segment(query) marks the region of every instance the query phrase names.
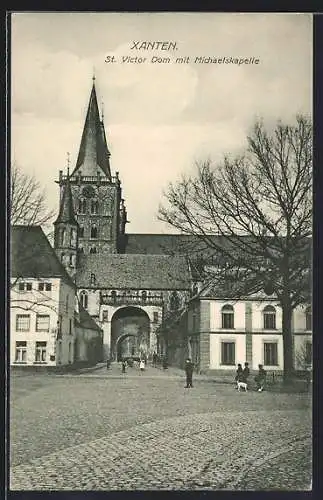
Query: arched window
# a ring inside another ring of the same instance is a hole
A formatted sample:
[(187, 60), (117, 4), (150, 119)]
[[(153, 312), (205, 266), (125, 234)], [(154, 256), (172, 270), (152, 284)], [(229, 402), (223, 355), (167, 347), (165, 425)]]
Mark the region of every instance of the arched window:
[(97, 238), (98, 236), (98, 230), (96, 226), (97, 225), (92, 225), (91, 229), (91, 233), (90, 237), (93, 238)]
[(65, 242), (66, 229), (64, 228), (62, 228), (61, 231), (61, 245), (64, 246)]
[(312, 311), (310, 306), (306, 308), (305, 315), (305, 320), (306, 324), (305, 327), (307, 331), (311, 331), (312, 329)]
[(265, 329), (269, 330), (276, 329), (276, 311), (274, 307), (270, 305), (269, 305), (264, 308), (263, 313), (264, 330)]
[(74, 247), (76, 246), (76, 230), (75, 228), (71, 228), (71, 246)]
[(81, 226), (79, 228), (79, 237), (82, 238), (84, 237), (84, 228), (85, 227)]
[(84, 214), (85, 214), (87, 209), (87, 205), (86, 200), (81, 198), (80, 200), (79, 198), (79, 213)]
[(173, 291), (170, 297), (170, 309), (173, 310), (173, 311), (178, 309), (179, 307), (179, 298), (177, 292)]
[(234, 329), (234, 309), (232, 305), (227, 304), (222, 307), (222, 328), (227, 329)]
[(91, 285), (95, 285), (96, 283), (96, 277), (94, 273), (91, 273), (90, 278), (90, 283)]
[(82, 305), (84, 308), (85, 309), (89, 308), (88, 307), (88, 295), (86, 291), (82, 291), (80, 294), (80, 301)]
[(70, 254), (69, 257), (69, 265), (72, 266), (73, 266), (74, 263), (73, 254)]
[(80, 254), (84, 254), (84, 249), (81, 245), (78, 250)]
[(91, 247), (90, 252), (90, 254), (96, 254), (97, 252), (97, 251), (96, 247)]
[(98, 201), (96, 200), (91, 200), (91, 214), (97, 214), (98, 212)]
[(61, 256), (61, 261), (64, 265), (65, 263), (65, 253), (62, 253)]

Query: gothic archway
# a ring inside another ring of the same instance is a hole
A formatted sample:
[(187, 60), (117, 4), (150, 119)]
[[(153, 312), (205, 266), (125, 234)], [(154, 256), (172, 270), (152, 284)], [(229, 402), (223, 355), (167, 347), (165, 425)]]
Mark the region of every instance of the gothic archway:
[(116, 361), (120, 361), (122, 357), (140, 357), (141, 355), (148, 354), (150, 333), (150, 321), (146, 312), (138, 307), (128, 306), (130, 307), (122, 307), (115, 312), (111, 320), (111, 358)]

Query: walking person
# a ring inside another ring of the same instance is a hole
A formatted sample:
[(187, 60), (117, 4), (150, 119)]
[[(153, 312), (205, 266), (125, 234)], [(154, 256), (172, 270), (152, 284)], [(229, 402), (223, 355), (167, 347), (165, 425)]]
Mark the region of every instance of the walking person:
[(122, 373), (126, 373), (126, 368), (127, 362), (126, 360), (122, 360)]
[(245, 382), (247, 385), (248, 381), (248, 378), (250, 374), (249, 363), (247, 362), (245, 362), (243, 371), (242, 372), (242, 376), (241, 381)]
[(263, 368), (263, 365), (259, 364), (258, 367), (259, 370), (258, 373), (255, 378), (256, 386), (256, 388), (258, 392), (262, 392), (265, 384), (266, 378), (266, 372)]
[(154, 367), (158, 366), (157, 365), (157, 353), (154, 351), (152, 358), (153, 366)]
[(141, 372), (144, 372), (145, 370), (145, 363), (143, 359), (141, 359), (140, 362), (139, 367)]
[(193, 388), (192, 382), (193, 370), (194, 366), (190, 358), (187, 358), (185, 364), (186, 382), (186, 384), (185, 388)]

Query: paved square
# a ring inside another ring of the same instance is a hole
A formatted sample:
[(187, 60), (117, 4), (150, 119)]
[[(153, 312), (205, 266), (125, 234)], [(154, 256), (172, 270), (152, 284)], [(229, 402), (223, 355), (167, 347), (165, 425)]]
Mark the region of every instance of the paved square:
[(10, 483), (13, 490), (273, 490), (308, 490), (311, 482), (311, 398), (309, 394), (284, 394), (268, 392), (260, 393), (255, 392), (239, 393), (230, 384), (217, 384), (203, 377), (195, 377), (193, 389), (184, 389), (184, 378), (181, 372), (171, 369), (165, 373), (151, 366), (142, 376), (135, 367), (122, 376), (119, 367), (115, 366), (109, 372), (104, 368), (86, 374), (58, 376), (42, 375), (11, 376), (11, 457)]

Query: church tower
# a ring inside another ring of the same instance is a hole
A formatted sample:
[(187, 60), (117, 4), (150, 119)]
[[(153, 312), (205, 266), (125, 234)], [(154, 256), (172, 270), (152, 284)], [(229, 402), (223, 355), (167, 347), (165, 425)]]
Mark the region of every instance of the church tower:
[[(124, 219), (125, 213), (124, 203), (122, 199), (121, 185), (117, 171), (115, 176), (111, 176), (110, 161), (110, 154), (107, 144), (103, 119), (99, 113), (95, 84), (95, 77), (93, 82), (78, 155), (75, 167), (69, 179), (71, 190), (75, 216), (79, 226), (78, 235), (78, 250), (79, 254), (112, 253), (117, 253), (121, 251), (123, 246), (125, 227)], [(62, 193), (67, 179), (60, 170), (58, 182)]]
[(61, 198), (59, 213), (54, 225), (54, 247), (58, 257), (66, 269), (69, 275), (74, 278), (76, 272), (77, 260), (78, 238), (78, 224), (76, 220), (73, 205), (72, 195), (69, 174), (69, 170), (68, 170), (64, 187)]

